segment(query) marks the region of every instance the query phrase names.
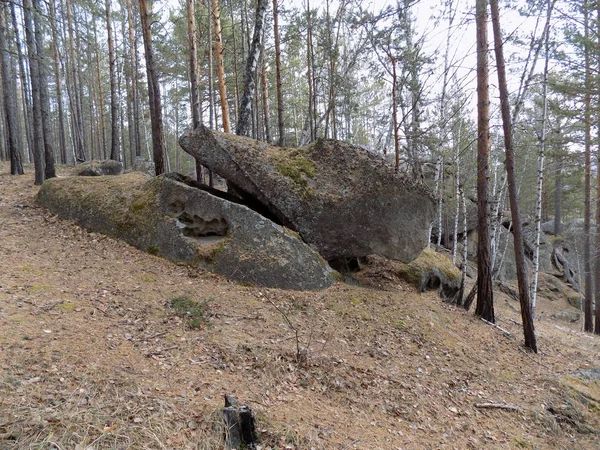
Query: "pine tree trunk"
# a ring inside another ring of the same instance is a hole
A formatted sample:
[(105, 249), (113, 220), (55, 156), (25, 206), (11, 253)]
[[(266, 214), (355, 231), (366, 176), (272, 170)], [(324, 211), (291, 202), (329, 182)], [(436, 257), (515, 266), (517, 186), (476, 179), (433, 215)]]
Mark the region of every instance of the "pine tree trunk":
[(33, 125), (34, 144), (33, 153), (35, 172), (34, 184), (41, 185), (45, 179), (44, 139), (42, 124), (42, 118), (40, 94), (40, 80), (38, 60), (37, 56), (35, 43), (32, 5), (29, 0), (23, 0), (23, 12), (25, 23), (25, 30), (28, 52), (32, 97)]
[[(109, 156), (107, 150), (106, 128), (104, 94), (103, 82), (101, 70), (101, 65), (99, 43), (96, 22), (92, 17), (92, 27), (95, 45), (94, 50), (96, 83), (92, 88), (95, 93), (96, 89), (98, 92), (96, 104), (99, 118), (99, 132), (96, 133), (96, 139), (92, 138), (92, 142), (95, 140), (99, 143), (91, 148), (91, 159), (94, 159), (93, 151), (95, 147), (98, 154), (98, 159), (107, 159)], [(92, 95), (90, 100), (92, 101), (95, 97)], [(92, 127), (94, 121), (91, 121), (90, 126)], [(98, 122), (96, 119), (96, 125)]]
[[(208, 62), (208, 77), (209, 107), (209, 129), (216, 129), (216, 118), (214, 100), (214, 79), (213, 56), (213, 45), (212, 47), (213, 33), (212, 29), (213, 27), (212, 15), (209, 13), (208, 22), (207, 44)], [(208, 10), (211, 10), (211, 0), (206, 0)]]
[(198, 65), (197, 54), (196, 35), (195, 12), (195, 0), (186, 0), (187, 21), (189, 52), (189, 66), (190, 88), (190, 98), (192, 122), (192, 126), (195, 130), (201, 123), (200, 110), (200, 99), (198, 85)]
[(500, 27), (498, 0), (490, 0), (495, 47), (496, 61), (498, 76), (505, 147), (507, 179), (513, 228), (516, 266), (519, 289), (520, 307), (526, 347), (537, 354), (537, 347), (530, 301), (525, 258), (523, 237), (521, 220), (519, 212), (512, 132), (512, 127), (503, 51), (503, 45)]
[(34, 20), (36, 47), (36, 55), (38, 62), (39, 88), (40, 94), (40, 108), (44, 146), (44, 162), (45, 180), (56, 176), (54, 164), (54, 152), (53, 147), (54, 143), (52, 129), (49, 116), (50, 106), (48, 87), (47, 66), (44, 51), (44, 42), (43, 37), (45, 32), (42, 20), (43, 12), (41, 8), (40, 0), (33, 0), (34, 14), (33, 18)]
[[(594, 292), (595, 296), (595, 309), (594, 332), (595, 334), (600, 335), (600, 174), (597, 173), (597, 187), (596, 191), (597, 195), (596, 200), (596, 236), (594, 252), (595, 286)], [(600, 2), (596, 2), (596, 12), (597, 26), (596, 43), (600, 44), (600, 15)], [(597, 115), (596, 121), (597, 127), (600, 123), (600, 104), (597, 104)], [(597, 163), (600, 164), (600, 140), (597, 144)], [(600, 55), (596, 60), (600, 67)], [(600, 103), (598, 97), (596, 101)]]
[(495, 323), (491, 269), (490, 242), (488, 224), (488, 176), (489, 170), (488, 166), (489, 152), (489, 87), (487, 22), (488, 18), (487, 7), (487, 0), (476, 0), (477, 55), (477, 81), (478, 115), (477, 169), (478, 229), (478, 243), (477, 260), (478, 266), (476, 315), (480, 316), (490, 322)]
[(222, 35), (221, 28), (220, 11), (219, 0), (211, 0), (211, 15), (213, 23), (213, 31), (215, 51), (218, 87), (221, 108), (223, 131), (227, 133), (231, 133), (228, 102), (223, 57)]
[(21, 39), (17, 30), (19, 29), (15, 9), (15, 2), (7, 2), (10, 4), (13, 29), (15, 30), (15, 40), (18, 58), (20, 83), (22, 92), (22, 101), (25, 130), (25, 134), (27, 145), (27, 159), (30, 163), (33, 158), (33, 150), (34, 146), (33, 137), (33, 122), (32, 99), (27, 78), (27, 72), (25, 68), (25, 58), (23, 54)]
[(262, 60), (261, 67), (261, 76), (262, 96), (263, 112), (264, 130), (265, 134), (264, 139), (266, 142), (271, 143), (272, 137), (271, 138), (270, 119), (269, 103), (268, 92), (268, 84), (266, 66), (266, 62), (264, 56), (264, 47), (263, 47), (261, 59)]
[(57, 31), (55, 0), (50, 0), (49, 5), (49, 14), (52, 37), (53, 64), (55, 75), (56, 92), (57, 96), (58, 120), (59, 148), (60, 160), (62, 164), (67, 164), (67, 149), (65, 125), (65, 119), (63, 99), (63, 91), (60, 60), (58, 47), (59, 43), (59, 35)]
[(585, 164), (584, 193), (585, 197), (584, 204), (584, 249), (583, 262), (585, 278), (584, 323), (584, 330), (588, 332), (592, 332), (594, 327), (593, 318), (593, 307), (592, 303), (593, 283), (591, 271), (591, 138), (591, 100), (592, 78), (590, 61), (591, 53), (589, 37), (590, 33), (589, 26), (589, 15), (590, 2), (586, 0), (583, 6), (584, 10), (585, 56), (585, 79), (584, 116), (585, 138)]
[(127, 17), (128, 27), (129, 59), (131, 62), (129, 66), (131, 82), (131, 89), (132, 119), (133, 123), (128, 124), (130, 129), (130, 144), (133, 150), (131, 150), (135, 157), (142, 157), (141, 147), (140, 118), (139, 87), (138, 89), (138, 63), (137, 40), (135, 34), (134, 14), (131, 0), (126, 0)]
[(278, 128), (279, 140), (278, 145), (285, 146), (285, 128), (284, 115), (283, 92), (282, 84), (281, 61), (281, 54), (279, 30), (279, 26), (278, 22), (279, 18), (278, 7), (278, 0), (273, 0), (274, 41), (275, 45), (276, 80), (277, 100), (277, 106)]
[(307, 0), (307, 36), (306, 40), (307, 44), (307, 72), (308, 94), (308, 125), (309, 135), (308, 142), (311, 142), (316, 139), (316, 129), (314, 110), (315, 110), (314, 99), (314, 75), (313, 54), (312, 50), (313, 46), (312, 41), (312, 13), (310, 7), (310, 0)]
[(11, 175), (23, 175), (22, 159), (20, 150), (18, 137), (20, 130), (18, 124), (18, 120), (16, 106), (16, 102), (14, 97), (16, 89), (12, 72), (12, 67), (7, 50), (6, 39), (7, 30), (6, 13), (7, 6), (3, 1), (0, 5), (0, 49), (2, 88), (4, 104), (3, 103), (6, 122), (6, 135), (8, 145), (7, 149), (10, 160), (10, 165)]
[(85, 148), (85, 134), (83, 126), (83, 118), (80, 94), (80, 84), (79, 75), (76, 66), (78, 60), (76, 56), (74, 39), (73, 18), (71, 0), (65, 0), (67, 27), (66, 33), (68, 38), (67, 42), (68, 48), (67, 71), (68, 80), (67, 81), (67, 88), (70, 104), (72, 128), (72, 136), (74, 148), (74, 154), (76, 161), (82, 162), (87, 159)]
[(239, 96), (238, 55), (237, 47), (236, 28), (237, 28), (234, 15), (234, 8), (230, 5), (229, 9), (232, 26), (231, 28), (232, 38), (233, 65), (234, 87), (234, 96), (233, 100), (234, 114), (234, 121), (236, 124), (239, 116)]
[(151, 118), (153, 154), (156, 176), (161, 175), (165, 170), (165, 163), (164, 159), (165, 149), (165, 144), (160, 91), (160, 88), (154, 64), (154, 59), (151, 36), (150, 21), (150, 12), (148, 8), (147, 0), (139, 0), (140, 10), (140, 15), (142, 27), (145, 52), (146, 66), (150, 113)]
[(111, 0), (105, 0), (105, 12), (107, 31), (107, 40), (108, 48), (109, 68), (111, 109), (111, 142), (110, 159), (119, 161), (120, 146), (119, 137), (118, 114), (117, 88), (116, 85), (116, 58), (113, 38), (112, 33), (111, 12), (110, 8)]
[[(201, 125), (201, 107), (198, 83), (198, 67), (196, 37), (195, 8), (194, 0), (186, 0), (186, 5), (189, 51), (189, 67), (190, 89), (190, 98), (192, 122), (192, 126), (194, 129)], [(203, 166), (195, 159), (196, 180), (203, 183)], [(176, 165), (178, 171), (179, 169), (179, 160), (177, 152), (176, 159)]]
[(267, 6), (268, 4), (267, 0), (258, 0), (255, 17), (255, 23), (252, 41), (249, 52), (246, 65), (244, 90), (239, 110), (239, 114), (238, 123), (236, 129), (236, 134), (244, 136), (248, 136), (251, 132), (252, 100), (255, 96), (256, 86), (255, 74), (259, 55), (262, 44), (263, 30)]

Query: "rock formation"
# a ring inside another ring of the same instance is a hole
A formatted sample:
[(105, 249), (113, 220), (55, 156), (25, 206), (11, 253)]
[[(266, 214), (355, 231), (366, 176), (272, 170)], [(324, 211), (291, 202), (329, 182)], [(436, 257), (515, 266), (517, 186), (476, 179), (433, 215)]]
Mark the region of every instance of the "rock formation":
[(46, 181), (39, 191), (38, 202), (60, 216), (74, 220), (84, 227), (122, 239), (143, 250), (173, 260), (203, 267), (234, 280), (250, 284), (287, 289), (305, 290), (326, 288), (334, 282), (333, 272), (322, 258), (294, 233), (276, 224), (245, 206), (190, 186), (193, 182), (178, 175), (150, 178), (140, 173), (131, 173), (116, 177), (82, 177), (54, 178)]
[(320, 139), (310, 145), (299, 148), (281, 148), (250, 139), (222, 133), (214, 133), (204, 127), (200, 127), (183, 135), (179, 145), (201, 163), (228, 181), (232, 191), (241, 197), (259, 203), (280, 223), (296, 231), (328, 261), (376, 254), (408, 263), (418, 256), (427, 243), (429, 226), (434, 217), (435, 210), (433, 196), (428, 188), (394, 172), (382, 159), (358, 147), (338, 141)]

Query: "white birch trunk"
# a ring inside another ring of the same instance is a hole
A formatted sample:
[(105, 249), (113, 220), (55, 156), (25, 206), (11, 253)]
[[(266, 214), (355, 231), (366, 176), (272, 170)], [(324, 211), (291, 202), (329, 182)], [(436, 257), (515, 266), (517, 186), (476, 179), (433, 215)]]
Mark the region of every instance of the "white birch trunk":
[(548, 108), (548, 101), (547, 97), (548, 91), (548, 76), (549, 54), (549, 28), (550, 19), (555, 1), (548, 2), (546, 25), (544, 31), (545, 59), (543, 77), (543, 90), (542, 94), (543, 100), (540, 141), (539, 143), (538, 166), (537, 197), (535, 223), (535, 238), (533, 262), (533, 274), (531, 286), (530, 296), (532, 316), (535, 317), (535, 310), (537, 298), (537, 292), (539, 268), (539, 256), (540, 246), (541, 224), (543, 183), (544, 164), (546, 139), (547, 135), (546, 127)]

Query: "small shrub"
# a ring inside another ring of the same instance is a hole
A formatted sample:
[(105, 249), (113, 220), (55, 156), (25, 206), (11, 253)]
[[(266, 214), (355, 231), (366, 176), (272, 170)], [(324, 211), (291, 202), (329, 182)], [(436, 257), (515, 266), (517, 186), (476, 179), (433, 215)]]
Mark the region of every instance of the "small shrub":
[(174, 311), (175, 315), (185, 320), (187, 326), (191, 329), (201, 329), (206, 322), (205, 316), (206, 308), (206, 302), (198, 302), (185, 296), (180, 296), (172, 299), (169, 306)]

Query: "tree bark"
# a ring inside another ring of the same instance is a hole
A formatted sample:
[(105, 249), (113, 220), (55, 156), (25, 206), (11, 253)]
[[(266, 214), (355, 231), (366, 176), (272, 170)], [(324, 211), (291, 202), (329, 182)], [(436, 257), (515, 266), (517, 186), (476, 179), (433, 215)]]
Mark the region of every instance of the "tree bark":
[(52, 39), (53, 63), (55, 74), (56, 93), (57, 97), (58, 119), (59, 147), (60, 160), (62, 164), (67, 164), (67, 147), (65, 125), (65, 119), (63, 99), (63, 91), (59, 50), (59, 35), (57, 29), (55, 0), (51, 0), (49, 3), (49, 15), (52, 34)]
[(23, 12), (25, 23), (26, 44), (27, 43), (32, 96), (33, 128), (34, 144), (33, 151), (33, 155), (35, 171), (34, 184), (40, 185), (44, 182), (45, 178), (44, 141), (42, 123), (42, 118), (40, 94), (40, 80), (38, 60), (36, 53), (32, 6), (29, 0), (23, 0)]
[[(549, 44), (549, 20), (546, 20), (547, 26), (544, 30), (543, 40), (544, 38), (545, 54), (542, 88), (542, 109), (541, 130), (539, 142), (538, 165), (538, 174), (536, 208), (535, 225), (535, 248), (533, 258), (533, 274), (530, 293), (532, 314), (535, 318), (535, 311), (537, 300), (537, 292), (539, 269), (539, 261), (543, 194), (544, 167), (547, 135), (548, 91)], [(553, 2), (548, 2), (547, 16), (551, 16), (552, 10)]]
[(11, 175), (23, 175), (23, 171), (22, 158), (19, 145), (19, 130), (15, 96), (16, 88), (12, 72), (12, 66), (9, 55), (7, 51), (6, 38), (7, 27), (6, 14), (7, 5), (3, 2), (0, 6), (0, 49), (2, 85), (5, 119), (6, 119), (7, 149), (10, 160), (10, 165)]
[(72, 132), (72, 136), (74, 148), (74, 157), (76, 161), (82, 162), (87, 159), (85, 147), (85, 132), (83, 126), (83, 117), (80, 92), (80, 83), (79, 74), (76, 65), (77, 59), (75, 49), (73, 19), (71, 0), (65, 0), (65, 4), (67, 24), (67, 44), (68, 48), (67, 71), (68, 80), (67, 85), (71, 114)]
[(592, 303), (593, 283), (591, 269), (591, 94), (592, 82), (591, 65), (590, 61), (591, 57), (591, 51), (589, 38), (590, 34), (589, 25), (589, 15), (590, 1), (586, 0), (583, 5), (584, 13), (584, 32), (585, 36), (584, 47), (585, 78), (584, 115), (585, 139), (585, 151), (584, 202), (584, 250), (583, 261), (585, 281), (584, 324), (584, 330), (592, 333), (594, 328)]
[(489, 87), (487, 22), (488, 18), (487, 7), (487, 0), (476, 0), (477, 57), (477, 81), (478, 115), (477, 169), (478, 231), (478, 244), (477, 261), (478, 265), (477, 290), (477, 301), (475, 314), (495, 324), (492, 281), (491, 274), (491, 264), (490, 243), (488, 225), (488, 173), (489, 145)]
[(200, 104), (200, 99), (198, 85), (198, 64), (196, 38), (195, 7), (195, 0), (186, 0), (187, 23), (189, 50), (189, 67), (190, 89), (190, 98), (192, 122), (192, 126), (195, 130), (201, 123)]
[(515, 254), (521, 314), (525, 341), (525, 346), (537, 354), (537, 347), (529, 294), (529, 288), (525, 258), (521, 218), (520, 218), (517, 187), (510, 108), (503, 51), (503, 45), (500, 26), (498, 0), (490, 0), (496, 59), (500, 96), (506, 159), (506, 166), (508, 187), (513, 229)]
[(254, 98), (256, 87), (255, 73), (262, 42), (264, 21), (268, 4), (267, 0), (258, 0), (255, 17), (255, 23), (252, 41), (249, 52), (246, 66), (244, 90), (239, 110), (239, 114), (238, 123), (236, 129), (236, 134), (244, 136), (248, 136), (251, 130), (252, 99)]
[(141, 147), (140, 118), (139, 88), (138, 85), (138, 63), (137, 40), (135, 34), (134, 14), (131, 0), (126, 0), (127, 18), (128, 26), (129, 58), (131, 62), (129, 66), (131, 77), (131, 93), (132, 115), (133, 123), (128, 124), (130, 129), (130, 145), (133, 150), (129, 150), (137, 157), (142, 157)]
[(155, 173), (157, 176), (165, 172), (164, 151), (165, 144), (161, 101), (160, 88), (154, 64), (154, 59), (151, 36), (150, 17), (147, 0), (139, 0), (140, 10), (140, 15), (142, 27), (145, 53), (150, 114), (151, 118), (153, 152), (153, 156), (155, 167)]
[(111, 12), (110, 8), (111, 0), (105, 0), (105, 12), (107, 31), (108, 54), (109, 62), (110, 92), (111, 104), (111, 142), (110, 159), (119, 161), (120, 157), (120, 146), (119, 137), (118, 114), (117, 88), (116, 85), (116, 67), (115, 69), (116, 58), (113, 38), (112, 35), (112, 27)]
[(215, 51), (219, 95), (221, 108), (223, 131), (227, 133), (231, 133), (228, 102), (225, 75), (223, 59), (222, 33), (221, 28), (220, 11), (219, 0), (211, 0), (211, 15), (213, 23), (213, 31)]
[(264, 45), (263, 47), (261, 59), (262, 60), (261, 67), (261, 79), (262, 93), (263, 115), (265, 138), (264, 140), (269, 143), (271, 143), (272, 137), (271, 138), (270, 117), (269, 103), (268, 92), (268, 83), (266, 67), (266, 63), (264, 55)]
[(44, 164), (45, 180), (56, 176), (54, 164), (53, 135), (49, 117), (50, 105), (48, 88), (47, 69), (46, 59), (44, 51), (44, 41), (43, 37), (45, 33), (42, 17), (43, 13), (41, 6), (40, 0), (33, 0), (34, 13), (33, 18), (35, 30), (35, 37), (36, 43), (35, 47), (36, 51), (36, 57), (38, 61), (38, 67), (40, 102), (40, 109), (42, 124), (42, 128), (44, 147)]
[(276, 80), (277, 100), (277, 107), (278, 127), (279, 141), (278, 145), (285, 146), (285, 132), (284, 111), (283, 94), (281, 64), (281, 50), (280, 43), (279, 26), (278, 22), (279, 18), (278, 7), (278, 0), (273, 0), (274, 41), (275, 45)]

